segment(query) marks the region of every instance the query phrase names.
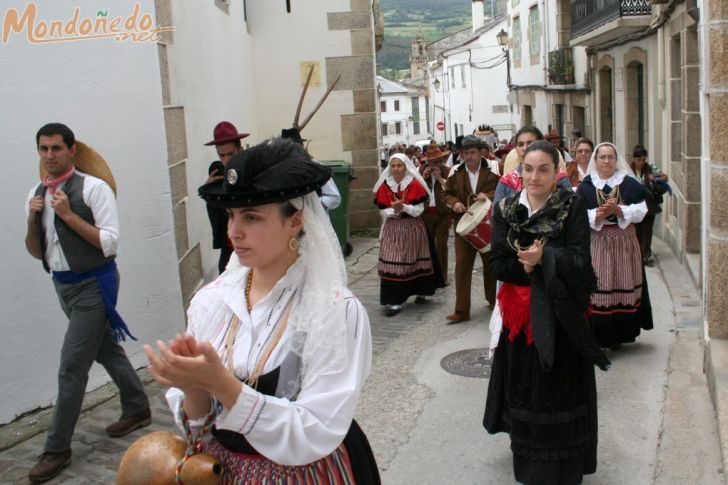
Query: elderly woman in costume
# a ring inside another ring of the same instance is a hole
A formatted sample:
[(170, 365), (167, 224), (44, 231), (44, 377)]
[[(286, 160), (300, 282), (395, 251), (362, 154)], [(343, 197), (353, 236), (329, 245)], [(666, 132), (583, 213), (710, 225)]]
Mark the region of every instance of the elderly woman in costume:
[[(515, 137), (516, 146), (506, 158), (503, 170), (503, 174), (496, 189), (494, 199), (494, 203), (498, 203), (503, 198), (513, 195), (523, 189), (522, 164), (526, 150), (531, 144), (544, 139), (543, 135), (539, 129), (535, 127), (522, 127), (517, 133)], [(569, 187), (568, 177), (565, 171), (565, 166), (560, 154), (559, 155), (558, 183), (565, 187)]]
[(610, 143), (600, 143), (592, 155), (586, 176), (577, 189), (577, 194), (584, 198), (587, 206), (592, 236), (591, 255), (598, 282), (598, 292), (591, 297), (591, 315), (592, 329), (601, 347), (616, 350), (624, 343), (634, 342), (642, 329), (647, 330), (654, 328), (646, 278), (634, 225), (642, 221), (647, 213), (646, 197), (647, 193), (615, 146)]
[(606, 371), (609, 363), (588, 329), (587, 310), (590, 292), (595, 289), (596, 283), (590, 259), (590, 233), (585, 204), (570, 189), (558, 185), (558, 152), (548, 141), (536, 142), (528, 148), (523, 165), (524, 189), (496, 203), (493, 218), (491, 265), (493, 272), (502, 283), (498, 295), (503, 321), (503, 329), (494, 355), (483, 423), (489, 433), (507, 432), (510, 436), (515, 478), (519, 483), (538, 485), (571, 485), (582, 483), (583, 474), (595, 473), (597, 446), (597, 409), (594, 364)]
[(567, 172), (572, 188), (576, 189), (581, 181), (585, 178), (588, 167), (594, 148), (594, 144), (589, 138), (580, 138), (575, 145), (575, 157), (574, 162), (567, 167)]
[(427, 296), (433, 295), (436, 289), (445, 286), (435, 249), (422, 216), (427, 201), (433, 196), (427, 184), (409, 158), (403, 154), (394, 154), (373, 189), (374, 200), (384, 221), (380, 236), (379, 274), (381, 283), (380, 290), (380, 304), (387, 306), (386, 316), (393, 316), (400, 312), (403, 305), (410, 296), (416, 295), (415, 303), (424, 303)]
[(146, 346), (151, 373), (158, 382), (171, 387), (166, 396), (175, 419), (191, 441), (202, 437), (204, 452), (219, 458), (224, 467), (224, 483), (379, 483), (378, 470), (365, 436), (352, 417), (371, 362), (371, 340), (369, 322), (364, 306), (346, 289), (346, 270), (333, 229), (315, 191), (328, 181), (331, 171), (312, 160), (302, 147), (289, 140), (273, 139), (236, 155), (227, 164), (224, 181), (199, 188), (202, 198), (229, 210), (228, 234), (236, 252), (225, 272), (195, 295), (189, 307), (187, 332), (169, 343), (157, 342), (158, 354)]

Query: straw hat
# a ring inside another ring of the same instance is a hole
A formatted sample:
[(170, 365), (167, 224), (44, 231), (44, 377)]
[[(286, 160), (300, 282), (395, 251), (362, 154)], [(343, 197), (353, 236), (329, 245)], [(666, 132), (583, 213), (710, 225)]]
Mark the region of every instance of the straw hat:
[[(116, 196), (117, 192), (116, 183), (110, 168), (102, 156), (90, 146), (78, 140), (75, 140), (76, 152), (72, 160), (75, 168), (84, 173), (98, 178), (106, 182), (111, 188)], [(47, 174), (42, 159), (39, 162), (39, 172), (41, 180), (44, 180)]]

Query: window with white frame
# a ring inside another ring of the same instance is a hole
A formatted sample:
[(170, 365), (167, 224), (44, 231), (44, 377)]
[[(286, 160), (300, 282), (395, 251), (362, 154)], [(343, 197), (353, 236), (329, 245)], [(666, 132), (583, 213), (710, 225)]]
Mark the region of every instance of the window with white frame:
[(529, 10), (529, 54), (532, 56), (540, 54), (540, 35), (539, 12), (537, 4)]
[(401, 122), (395, 122), (395, 133), (396, 135), (400, 135), (401, 133)]
[(394, 100), (394, 111), (400, 111), (400, 101), (398, 100)]
[(381, 100), (383, 101), (380, 101), (380, 111), (382, 112), (386, 112), (387, 110), (387, 104), (385, 100)]
[(460, 67), (461, 87), (464, 88), (466, 87), (466, 77), (465, 73), (466, 69), (465, 68), (465, 64), (461, 64)]
[(520, 17), (515, 17), (513, 20), (513, 38), (514, 42), (513, 49), (513, 60), (520, 62), (521, 58), (521, 40), (522, 36), (521, 27)]
[(382, 123), (381, 126), (381, 130), (382, 136), (388, 136), (388, 126), (386, 123)]

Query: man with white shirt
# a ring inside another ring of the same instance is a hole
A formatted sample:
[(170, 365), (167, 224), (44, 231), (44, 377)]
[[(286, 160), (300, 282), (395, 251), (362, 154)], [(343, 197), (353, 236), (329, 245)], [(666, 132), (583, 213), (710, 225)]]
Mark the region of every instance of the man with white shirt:
[(62, 349), (58, 380), (58, 394), (43, 453), (29, 475), (31, 481), (37, 483), (53, 479), (71, 460), (71, 439), (81, 410), (90, 368), (94, 361), (101, 363), (119, 388), (123, 417), (105, 429), (111, 437), (120, 437), (151, 423), (149, 403), (142, 384), (118, 341), (132, 335), (115, 309), (118, 292), (119, 275), (115, 263), (119, 231), (119, 225), (114, 193), (105, 181), (76, 170), (74, 164), (77, 146), (73, 132), (64, 124), (52, 123), (41, 127), (36, 136), (37, 147), (46, 175), (41, 183), (31, 189), (27, 199), (27, 230), (25, 244), (29, 254), (42, 261), (45, 272), (52, 272), (54, 285), (63, 310), (69, 321)]
[[(444, 193), (444, 199), (454, 214), (454, 227), (456, 227), (467, 207), (476, 200), (481, 200), (488, 198), (492, 200), (500, 177), (491, 170), (487, 160), (481, 158), (480, 149), (483, 143), (479, 138), (473, 135), (469, 135), (463, 138), (460, 154), (463, 161), (453, 172), (447, 180), (447, 187)], [(456, 269), (455, 268), (456, 296), (455, 311), (445, 318), (451, 323), (455, 323), (470, 320), (470, 299), (472, 272), (476, 254), (480, 254), (483, 267), (485, 297), (491, 310), (495, 304), (495, 279), (490, 270), (489, 258), (490, 252), (480, 253), (462, 237), (456, 234), (455, 239)]]

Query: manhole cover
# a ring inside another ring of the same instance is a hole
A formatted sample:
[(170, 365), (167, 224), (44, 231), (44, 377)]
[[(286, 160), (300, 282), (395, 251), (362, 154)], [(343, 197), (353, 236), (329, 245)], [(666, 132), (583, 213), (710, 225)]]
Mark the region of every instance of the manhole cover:
[(471, 349), (459, 351), (448, 355), (441, 360), (441, 367), (448, 372), (452, 374), (468, 377), (485, 378), (490, 377), (491, 365), (491, 359), (488, 358), (488, 348), (481, 348), (479, 349)]

